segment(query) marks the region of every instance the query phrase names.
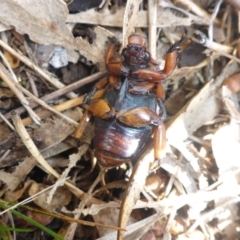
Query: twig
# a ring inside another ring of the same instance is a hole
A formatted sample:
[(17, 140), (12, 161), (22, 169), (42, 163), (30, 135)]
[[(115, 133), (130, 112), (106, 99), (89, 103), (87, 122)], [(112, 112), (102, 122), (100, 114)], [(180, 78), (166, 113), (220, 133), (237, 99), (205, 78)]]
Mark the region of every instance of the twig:
[[(78, 106), (83, 102), (84, 96), (80, 96), (80, 97), (66, 101), (52, 107), (54, 109), (58, 112), (61, 112), (68, 109)], [(53, 112), (45, 109), (36, 113), (41, 119), (43, 119), (51, 115), (52, 113)], [(26, 126), (32, 124), (33, 120), (29, 117), (26, 118), (22, 120), (24, 126)]]
[[(56, 91), (41, 98), (42, 101), (47, 102), (50, 100), (54, 99), (65, 94), (69, 92), (85, 85), (103, 77), (107, 75), (107, 73), (105, 72), (99, 72), (80, 80), (74, 83)], [(14, 111), (20, 114), (25, 112), (25, 108), (24, 107), (20, 107), (14, 110)], [(30, 101), (30, 104), (31, 108), (34, 108), (38, 106), (38, 103), (36, 102)], [(10, 112), (6, 114), (3, 116), (7, 119), (11, 118), (11, 114)], [(0, 120), (0, 124), (2, 122), (1, 118)]]
[(31, 88), (34, 95), (35, 96), (38, 98), (39, 98), (39, 96), (37, 88), (35, 82), (32, 77), (30, 73), (27, 71), (26, 72), (26, 73), (28, 77)]
[[(65, 85), (60, 82), (59, 79), (54, 77), (50, 76), (50, 74), (42, 69), (41, 69), (33, 63), (32, 62), (30, 59), (23, 55), (20, 51), (18, 52), (13, 49), (1, 40), (0, 41), (0, 46), (1, 46), (24, 63), (29, 67), (35, 71), (41, 76), (49, 82), (58, 89), (63, 88)], [(72, 92), (67, 95), (71, 98), (77, 97), (76, 96), (76, 94)]]
[(239, 202), (240, 201), (240, 197), (234, 197), (232, 198), (220, 205), (214, 209), (204, 214), (202, 214), (202, 216), (197, 219), (188, 230), (186, 233), (186, 234), (194, 231), (201, 223), (217, 214), (218, 212), (222, 211), (223, 208), (230, 204)]
[(54, 194), (58, 187), (64, 185), (64, 180), (68, 178), (68, 175), (71, 169), (76, 166), (77, 163), (82, 156), (84, 154), (85, 154), (88, 149), (89, 149), (89, 145), (87, 144), (83, 144), (80, 148), (79, 146), (78, 152), (77, 154), (73, 154), (74, 156), (71, 155), (70, 158), (68, 166), (62, 173), (60, 177), (57, 181), (55, 185), (51, 190), (49, 193), (47, 200), (47, 203), (50, 204), (54, 195)]
[[(76, 214), (75, 212), (74, 218), (77, 219), (79, 218), (81, 214), (83, 209), (92, 196), (92, 193), (97, 184), (100, 182), (102, 177), (106, 171), (106, 169), (101, 168), (98, 176), (95, 180), (94, 182), (89, 189), (87, 193), (80, 203), (78, 208), (78, 212)], [(68, 232), (66, 237), (65, 235), (65, 239), (68, 240), (72, 240), (76, 229), (77, 225), (76, 223), (72, 223), (69, 227), (69, 231)]]
[[(51, 107), (43, 101), (39, 99), (32, 94), (27, 90), (20, 85), (17, 86), (17, 87), (28, 96), (30, 97), (36, 102), (45, 108), (49, 110), (59, 116), (63, 118), (70, 123), (76, 126), (78, 126), (78, 123), (72, 119), (71, 119), (60, 112), (55, 110), (55, 109)], [(39, 116), (38, 118), (40, 119)]]
[[(216, 17), (219, 10), (220, 6), (222, 2), (222, 0), (219, 0), (216, 5), (210, 19), (210, 22), (208, 30), (209, 39), (212, 43), (213, 41), (213, 29), (214, 21)], [(208, 80), (212, 79), (213, 75), (213, 70), (214, 60), (213, 55), (210, 55), (210, 64), (208, 77), (207, 81), (210, 81)]]
[[(43, 168), (45, 171), (51, 174), (57, 178), (59, 178), (59, 174), (51, 167), (41, 154), (32, 140), (30, 136), (23, 125), (21, 119), (16, 113), (17, 112), (12, 111), (12, 119), (17, 132), (25, 145), (29, 151), (32, 155)], [(86, 193), (81, 190), (68, 181), (64, 183), (70, 188), (68, 189), (79, 198), (81, 199), (85, 197)], [(102, 201), (96, 199), (92, 197), (89, 201), (91, 203), (95, 203), (99, 204), (101, 202), (102, 204)]]
[(149, 40), (148, 38), (149, 44), (149, 50), (151, 54), (154, 59), (156, 58), (156, 46), (157, 38), (156, 40), (157, 29), (156, 24), (157, 18), (158, 0), (148, 0), (148, 8), (149, 30)]
[(0, 76), (2, 79), (9, 87), (15, 94), (19, 99), (22, 104), (28, 112), (31, 117), (36, 124), (40, 124), (40, 119), (35, 113), (29, 106), (29, 102), (27, 100), (24, 96), (22, 92), (16, 87), (21, 85), (20, 84), (15, 82), (14, 81), (12, 77), (9, 73), (0, 62)]
[[(3, 116), (5, 115), (2, 115), (1, 111), (0, 113), (0, 119), (1, 117), (3, 121), (14, 131), (15, 131), (15, 129), (13, 125)], [(31, 118), (30, 117), (30, 119), (31, 119)]]

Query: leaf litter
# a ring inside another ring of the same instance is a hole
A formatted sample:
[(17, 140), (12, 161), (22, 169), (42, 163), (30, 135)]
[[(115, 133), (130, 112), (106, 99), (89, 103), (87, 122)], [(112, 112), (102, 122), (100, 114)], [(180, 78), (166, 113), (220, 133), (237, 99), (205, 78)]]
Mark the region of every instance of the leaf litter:
[[(2, 0), (0, 12), (1, 49), (0, 82), (0, 201), (13, 201), (21, 205), (26, 204), (56, 214), (61, 214), (60, 221), (56, 229), (53, 223), (54, 217), (47, 218), (41, 222), (62, 235), (66, 239), (106, 239), (236, 239), (239, 231), (239, 161), (240, 157), (239, 100), (240, 79), (233, 75), (239, 72), (239, 25), (238, 4), (233, 1), (151, 1), (103, 1), (99, 1), (99, 10), (89, 7), (91, 1), (82, 1), (82, 5), (72, 5), (70, 9), (64, 1), (9, 1)], [(92, 132), (92, 124), (88, 124), (83, 138), (78, 141), (72, 135), (82, 115), (82, 105), (83, 95), (90, 91), (92, 82), (106, 76), (104, 56), (109, 38), (116, 35), (125, 47), (129, 33), (137, 32), (147, 37), (150, 51), (163, 67), (165, 54), (170, 45), (180, 39), (183, 24), (188, 29), (188, 40), (186, 46), (182, 46), (180, 65), (163, 84), (167, 92), (166, 106), (168, 114), (167, 125), (167, 144), (164, 157), (159, 163), (153, 162), (153, 142), (149, 143), (139, 160), (105, 172), (96, 186), (92, 186), (100, 171), (91, 146)], [(35, 198), (35, 194), (50, 187), (55, 186)], [(31, 239), (37, 234), (37, 230), (27, 236)], [(31, 209), (27, 215), (37, 218)], [(78, 223), (79, 218), (86, 221), (82, 225)], [(9, 219), (5, 217), (5, 224), (10, 225)], [(72, 82), (68, 85), (68, 78), (73, 78)], [(23, 202), (30, 196), (28, 204)], [(105, 226), (95, 226), (94, 222)], [(15, 218), (17, 228), (19, 220)], [(229, 78), (235, 79), (230, 81), (225, 80)]]

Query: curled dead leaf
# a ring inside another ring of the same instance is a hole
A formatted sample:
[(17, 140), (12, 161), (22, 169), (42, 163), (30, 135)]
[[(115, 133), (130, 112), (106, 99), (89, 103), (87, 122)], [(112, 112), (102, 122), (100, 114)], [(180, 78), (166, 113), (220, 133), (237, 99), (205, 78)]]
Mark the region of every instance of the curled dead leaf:
[[(65, 187), (59, 187), (55, 192), (53, 195), (51, 203), (48, 205), (46, 204), (49, 193), (49, 190), (44, 192), (35, 199), (34, 200), (35, 204), (44, 209), (49, 211), (53, 211), (56, 207), (61, 207), (67, 205), (71, 199), (71, 194), (69, 190)], [(29, 191), (29, 195), (33, 197), (36, 194), (48, 187), (50, 187), (49, 186), (42, 184), (33, 183), (30, 188)]]
[(18, 67), (20, 62), (21, 61), (9, 52), (8, 51), (4, 51), (4, 55), (9, 64), (12, 69), (14, 69)]

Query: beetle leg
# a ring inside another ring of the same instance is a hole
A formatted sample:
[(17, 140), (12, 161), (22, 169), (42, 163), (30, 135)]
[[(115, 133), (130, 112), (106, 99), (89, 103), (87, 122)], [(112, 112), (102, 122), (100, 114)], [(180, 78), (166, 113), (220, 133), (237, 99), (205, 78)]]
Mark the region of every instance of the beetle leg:
[(100, 99), (93, 101), (89, 106), (87, 110), (91, 112), (93, 116), (98, 117), (102, 119), (106, 119), (113, 118), (116, 114), (114, 108), (107, 103), (104, 99)]
[(109, 82), (109, 81), (108, 77), (106, 77), (102, 79), (95, 84), (91, 90), (84, 98), (83, 103), (88, 103), (91, 99), (94, 94), (99, 90), (104, 88)]
[[(146, 80), (147, 81), (153, 82), (157, 82), (159, 83), (172, 73), (175, 68), (176, 68), (179, 57), (179, 50), (180, 50), (179, 46), (187, 39), (186, 37), (186, 33), (184, 33), (181, 39), (177, 42), (171, 46), (167, 52), (166, 56), (165, 65), (163, 70), (158, 71), (148, 68), (139, 69), (131, 73), (131, 76)], [(154, 64), (153, 62), (149, 62), (151, 63), (150, 66)]]
[(121, 59), (118, 60), (118, 62), (115, 58), (115, 55), (117, 51), (118, 45), (118, 44), (113, 38), (112, 41), (109, 45), (105, 55), (105, 62), (107, 71), (115, 76), (128, 76), (129, 74), (129, 69), (123, 66)]
[(165, 149), (166, 141), (166, 128), (164, 123), (163, 122), (158, 125), (159, 126), (154, 126), (154, 154), (155, 160), (160, 160), (163, 156), (163, 150)]
[(145, 107), (137, 107), (139, 108), (135, 108), (125, 111), (119, 111), (116, 116), (117, 120), (129, 126), (138, 127), (145, 126), (150, 124), (153, 125), (158, 126), (162, 121), (160, 116), (150, 109)]
[(91, 116), (99, 117), (99, 118), (103, 119), (107, 119), (115, 117), (116, 114), (114, 108), (107, 103), (104, 99), (97, 99), (99, 100), (94, 100), (88, 107), (80, 121), (80, 122), (76, 130), (75, 129), (74, 137), (78, 138), (82, 138), (81, 137), (87, 125), (90, 120)]
[(155, 88), (156, 84), (151, 82), (139, 82), (139, 83), (131, 85), (131, 83), (128, 90), (129, 93), (134, 94), (140, 95), (141, 94), (145, 94), (151, 91)]
[(83, 115), (77, 128), (74, 133), (74, 137), (79, 139), (80, 138), (81, 138), (86, 127), (88, 123), (89, 122), (92, 115), (92, 113), (90, 111), (86, 110)]
[(187, 31), (185, 27), (184, 29), (184, 33), (179, 41), (175, 43), (168, 49), (166, 57), (164, 69), (160, 72), (163, 72), (168, 76), (172, 73), (176, 66), (178, 62), (180, 55), (179, 53), (180, 49), (180, 45), (187, 40)]
[(167, 116), (167, 112), (164, 104), (162, 100), (161, 99), (157, 99), (158, 104), (160, 109), (161, 115), (161, 119), (162, 123), (166, 118)]
[(131, 76), (143, 79), (146, 81), (155, 82), (159, 83), (172, 73), (175, 68), (177, 64), (178, 57), (179, 55), (177, 46), (174, 48), (170, 47), (171, 52), (168, 51), (166, 57), (165, 65), (163, 70), (158, 71), (147, 68), (141, 69), (139, 69), (131, 73)]
[(162, 85), (163, 84), (158, 84), (156, 88), (156, 95), (157, 99), (164, 101), (165, 99), (165, 91)]
[(119, 90), (121, 88), (122, 84), (121, 79), (118, 77), (116, 77), (112, 75), (110, 76), (109, 77), (109, 82), (110, 84), (114, 89)]
[[(161, 159), (163, 150), (164, 150), (166, 142), (166, 129), (164, 124), (163, 121), (165, 117), (157, 115), (155, 112), (150, 109), (146, 108), (135, 108), (133, 109), (128, 110), (125, 112), (119, 112), (116, 117), (121, 122), (129, 126), (133, 126), (138, 127), (149, 125), (149, 124), (154, 125), (153, 127), (154, 139), (154, 152), (155, 160), (157, 160)], [(160, 100), (161, 107), (163, 106), (163, 102), (161, 101)]]

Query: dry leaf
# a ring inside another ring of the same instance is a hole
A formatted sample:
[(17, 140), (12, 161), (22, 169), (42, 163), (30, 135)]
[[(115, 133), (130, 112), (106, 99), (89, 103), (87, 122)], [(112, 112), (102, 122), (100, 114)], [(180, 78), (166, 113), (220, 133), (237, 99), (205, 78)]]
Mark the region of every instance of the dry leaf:
[(239, 218), (238, 213), (238, 208), (236, 203), (233, 199), (236, 199), (236, 192), (239, 188), (240, 178), (239, 173), (238, 175), (234, 174), (234, 170), (239, 169), (240, 165), (240, 130), (239, 123), (240, 119), (238, 98), (226, 86), (222, 86), (222, 95), (227, 108), (230, 114), (231, 118), (230, 123), (222, 127), (216, 131), (212, 139), (212, 148), (214, 157), (219, 170), (219, 179), (223, 183), (218, 187), (218, 191), (222, 191), (226, 195), (222, 198), (216, 198), (215, 201), (216, 207), (221, 206), (227, 202), (232, 200), (234, 201), (231, 203), (217, 215), (218, 223), (218, 229), (223, 230), (227, 239), (235, 239), (240, 234), (237, 230), (238, 227), (237, 220)]
[[(127, 189), (124, 194), (121, 207), (119, 219), (119, 226), (124, 229), (127, 225), (128, 220), (133, 208), (140, 196), (140, 194), (144, 188), (146, 180), (147, 177), (149, 172), (150, 166), (151, 163), (154, 158), (153, 153), (153, 151), (150, 151), (152, 146), (151, 147), (151, 143), (146, 150), (143, 152), (145, 152), (144, 157), (139, 160), (136, 165), (134, 169), (128, 184)], [(120, 236), (124, 236), (124, 232), (119, 232), (118, 238)]]
[(28, 180), (30, 181), (25, 182), (23, 187), (20, 189), (15, 191), (7, 190), (4, 196), (5, 199), (12, 202), (16, 202), (17, 200), (21, 198), (27, 188), (35, 181), (31, 180)]
[(141, 0), (128, 0), (125, 8), (123, 20), (123, 29), (122, 34), (123, 32), (122, 46), (126, 46), (128, 41), (128, 36), (135, 31), (134, 30), (134, 29), (136, 25), (138, 17), (138, 11)]
[[(91, 44), (81, 38), (74, 38), (72, 34), (67, 27), (65, 22), (68, 14), (68, 10), (66, 4), (62, 1), (55, 0), (51, 1), (43, 0), (30, 0), (22, 1), (4, 0), (1, 2), (0, 15), (0, 21), (8, 26), (14, 26), (17, 31), (22, 34), (28, 34), (31, 39), (35, 42), (46, 45), (51, 44), (57, 45), (71, 49), (79, 50), (81, 54), (87, 57), (87, 59), (95, 63), (100, 61), (100, 69), (103, 70), (104, 66), (103, 62), (104, 50), (108, 37), (114, 36), (106, 30), (99, 27), (95, 28), (96, 36), (96, 40)], [(9, 14), (9, 12), (14, 12), (14, 14)]]
[[(50, 204), (46, 204), (49, 193), (50, 190), (46, 191), (41, 194), (35, 199), (34, 200), (35, 204), (44, 209), (52, 212), (56, 207), (61, 207), (67, 205), (71, 199), (71, 194), (69, 190), (65, 187), (59, 187), (55, 192), (53, 196), (52, 200)], [(33, 183), (30, 188), (29, 191), (29, 195), (32, 196), (43, 190), (49, 186), (42, 184)]]
[(45, 226), (52, 222), (52, 221), (54, 218), (54, 217), (46, 215), (42, 213), (34, 211), (28, 210), (26, 214), (29, 218), (35, 221), (36, 221), (41, 224)]
[(216, 116), (219, 111), (221, 104), (218, 99), (218, 91), (223, 81), (226, 77), (230, 75), (238, 69), (238, 66), (234, 63), (227, 65), (223, 71), (216, 80), (213, 81), (206, 84), (201, 90), (190, 102), (183, 110), (172, 119), (170, 124), (167, 130), (167, 136), (169, 144), (174, 146), (183, 154), (185, 158), (189, 160), (193, 160), (193, 157), (187, 149), (185, 141), (194, 131), (200, 127), (206, 122), (212, 119)]
[(11, 189), (11, 191), (15, 191), (16, 188), (18, 188), (19, 184), (23, 182), (25, 178), (37, 163), (35, 158), (31, 157), (26, 157), (23, 162), (22, 162), (16, 167), (14, 172), (10, 173), (4, 172), (1, 173), (0, 179), (7, 184), (9, 189)]
[[(50, 148), (50, 147), (54, 146), (63, 141), (63, 140), (74, 132), (75, 128), (71, 125), (65, 121), (57, 117), (53, 120), (49, 118), (45, 120), (45, 122), (35, 129), (34, 134), (34, 136), (37, 136), (39, 140), (40, 139), (42, 140), (41, 149), (41, 150), (45, 150)], [(59, 131), (59, 129), (65, 130), (63, 131)], [(51, 130), (51, 131), (48, 130), (52, 129)]]
[[(50, 1), (42, 0), (28, 0), (24, 1), (18, 0), (1, 0), (0, 21), (6, 25), (14, 26), (17, 32), (24, 34), (29, 34), (30, 38), (34, 41), (38, 43), (45, 44), (54, 44), (71, 48), (71, 45), (74, 45), (74, 39), (72, 35), (69, 31), (65, 23), (66, 18), (68, 13), (67, 5), (62, 1), (54, 0)], [(10, 12), (15, 14), (9, 14)]]
[[(231, 115), (231, 120), (229, 124), (222, 127), (215, 133), (212, 139), (212, 148), (216, 163), (219, 169), (220, 177), (224, 173), (235, 169), (240, 167), (240, 129), (239, 125), (240, 117), (238, 106), (235, 106), (234, 102), (234, 98), (235, 94), (233, 94), (228, 90), (226, 86), (223, 86), (222, 93), (227, 107)], [(235, 104), (238, 104), (237, 100)]]
[[(97, 12), (93, 9), (82, 12), (75, 14), (69, 14), (67, 18), (66, 22), (73, 23), (80, 23), (78, 22), (89, 24), (106, 26), (121, 27), (123, 26), (123, 21), (125, 8), (118, 9), (114, 14), (108, 8), (104, 8), (103, 11)], [(182, 25), (187, 26), (191, 25), (192, 19), (189, 17), (182, 17), (175, 15), (172, 11), (168, 9), (164, 9), (159, 7), (157, 12), (158, 18), (156, 24), (157, 27), (164, 27), (177, 26)], [(135, 27), (144, 27), (144, 28), (148, 27), (148, 11), (140, 10), (137, 14), (137, 21)]]

